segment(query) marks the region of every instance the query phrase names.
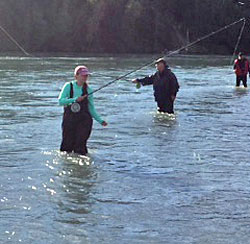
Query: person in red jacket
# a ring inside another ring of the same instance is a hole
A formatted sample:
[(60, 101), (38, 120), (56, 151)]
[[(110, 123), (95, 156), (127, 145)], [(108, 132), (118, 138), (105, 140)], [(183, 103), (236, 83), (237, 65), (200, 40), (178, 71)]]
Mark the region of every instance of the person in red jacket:
[(237, 59), (235, 60), (234, 65), (234, 69), (236, 76), (236, 87), (239, 87), (241, 82), (242, 81), (245, 88), (247, 88), (247, 76), (248, 72), (250, 77), (250, 64), (247, 58), (245, 58), (243, 53), (240, 52)]

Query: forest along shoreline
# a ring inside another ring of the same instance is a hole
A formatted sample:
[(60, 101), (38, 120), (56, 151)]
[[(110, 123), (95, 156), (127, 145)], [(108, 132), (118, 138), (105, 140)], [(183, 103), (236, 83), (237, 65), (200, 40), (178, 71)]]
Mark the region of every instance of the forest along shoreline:
[[(0, 4), (0, 24), (29, 52), (51, 52), (125, 53), (159, 53), (163, 50), (170, 51), (187, 44), (187, 43), (241, 18), (249, 16), (248, 9), (239, 6), (232, 1), (210, 1), (182, 0), (178, 1), (172, 0), (167, 1), (163, 0), (154, 1), (148, 0), (133, 1), (129, 0), (113, 0), (107, 1), (103, 0), (81, 1), (83, 0), (67, 1), (56, 0), (51, 2), (47, 0), (32, 2), (28, 1), (2, 0)], [(232, 54), (241, 26), (240, 24), (195, 46), (185, 51), (192, 54)], [(16, 51), (17, 47), (1, 32), (0, 37), (0, 52)], [(249, 53), (249, 20), (240, 47), (243, 52)]]

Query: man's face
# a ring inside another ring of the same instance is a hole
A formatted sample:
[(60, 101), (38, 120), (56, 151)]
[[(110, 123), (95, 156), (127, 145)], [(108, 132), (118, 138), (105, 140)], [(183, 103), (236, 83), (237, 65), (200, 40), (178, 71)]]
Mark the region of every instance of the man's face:
[(245, 57), (243, 55), (238, 55), (240, 56), (237, 58), (242, 59)]
[(156, 67), (159, 72), (163, 72), (165, 69), (165, 65), (161, 62), (157, 64), (156, 63)]

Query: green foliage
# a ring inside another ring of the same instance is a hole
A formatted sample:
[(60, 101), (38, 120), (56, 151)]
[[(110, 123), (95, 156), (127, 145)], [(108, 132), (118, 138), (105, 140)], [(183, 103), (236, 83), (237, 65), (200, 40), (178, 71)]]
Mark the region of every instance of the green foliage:
[[(235, 5), (232, 0), (223, 0), (217, 1), (209, 0), (106, 0), (10, 0), (0, 0), (0, 24), (26, 49), (31, 52), (87, 52), (110, 53), (152, 53), (175, 49), (197, 38), (241, 18), (244, 14), (244, 10)], [(240, 24), (208, 40), (189, 50), (200, 53), (232, 53), (241, 26)], [(15, 46), (0, 32), (0, 51), (16, 50)], [(240, 48), (249, 52), (249, 27), (248, 23)]]

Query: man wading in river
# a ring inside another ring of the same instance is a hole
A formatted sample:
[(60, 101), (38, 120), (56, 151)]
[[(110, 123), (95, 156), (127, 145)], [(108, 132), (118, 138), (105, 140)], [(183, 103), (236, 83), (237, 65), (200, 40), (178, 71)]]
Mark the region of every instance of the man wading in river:
[(75, 75), (75, 81), (71, 82), (67, 82), (62, 89), (59, 98), (59, 104), (64, 106), (64, 111), (62, 127), (63, 133), (62, 138), (63, 136), (60, 150), (68, 153), (72, 152), (83, 155), (86, 155), (88, 151), (87, 148), (87, 141), (91, 133), (92, 128), (93, 118), (103, 126), (107, 126), (107, 124), (98, 114), (95, 109), (93, 98), (92, 90), (87, 82), (89, 74), (88, 68), (85, 66), (77, 66), (74, 73)]
[(236, 87), (238, 87), (240, 86), (240, 82), (242, 81), (245, 88), (247, 88), (247, 76), (248, 72), (250, 77), (250, 65), (248, 60), (244, 57), (243, 53), (239, 53), (238, 58), (235, 60), (234, 65), (234, 69), (236, 76)]
[(157, 102), (158, 107), (158, 111), (161, 112), (172, 114), (174, 113), (174, 103), (177, 93), (179, 89), (179, 85), (176, 77), (172, 71), (171, 71), (163, 58), (159, 58), (155, 63), (156, 67), (158, 71), (153, 75), (152, 76), (148, 76), (142, 79), (137, 79), (133, 80), (133, 83), (142, 84), (143, 86), (148, 85), (153, 85), (155, 101)]

